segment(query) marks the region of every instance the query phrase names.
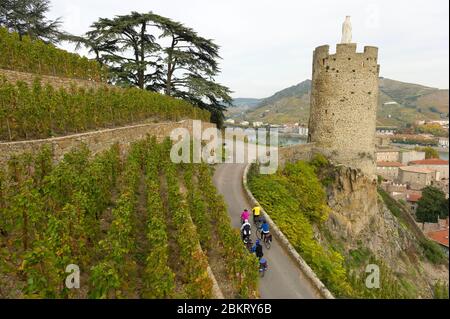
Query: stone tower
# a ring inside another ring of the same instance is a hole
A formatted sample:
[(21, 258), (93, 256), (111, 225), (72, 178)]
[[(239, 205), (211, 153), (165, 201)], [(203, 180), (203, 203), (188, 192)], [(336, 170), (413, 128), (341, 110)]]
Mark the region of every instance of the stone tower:
[(365, 46), (363, 53), (356, 52), (356, 43), (337, 43), (336, 54), (330, 54), (328, 45), (318, 47), (314, 50), (310, 116), (308, 141), (314, 143), (314, 152), (322, 153), (334, 162), (361, 169), (366, 174), (371, 177), (375, 177), (375, 145), (376, 113), (378, 101), (378, 84), (379, 66), (377, 62), (378, 47)]

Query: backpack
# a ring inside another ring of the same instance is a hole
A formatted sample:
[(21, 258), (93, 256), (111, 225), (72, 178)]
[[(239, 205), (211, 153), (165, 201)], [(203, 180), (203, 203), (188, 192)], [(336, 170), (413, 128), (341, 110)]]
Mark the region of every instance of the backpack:
[(250, 225), (245, 225), (243, 229), (243, 234), (247, 236), (251, 234)]
[(257, 257), (261, 258), (264, 255), (263, 250), (261, 245), (256, 245), (255, 253)]

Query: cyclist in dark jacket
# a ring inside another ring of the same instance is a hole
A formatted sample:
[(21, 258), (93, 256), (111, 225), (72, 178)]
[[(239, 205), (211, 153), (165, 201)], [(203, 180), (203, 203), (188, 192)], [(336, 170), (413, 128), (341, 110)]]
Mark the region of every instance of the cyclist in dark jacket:
[(260, 240), (256, 240), (255, 244), (252, 248), (252, 253), (253, 251), (260, 260), (262, 258), (264, 254), (263, 252), (263, 248), (260, 242)]

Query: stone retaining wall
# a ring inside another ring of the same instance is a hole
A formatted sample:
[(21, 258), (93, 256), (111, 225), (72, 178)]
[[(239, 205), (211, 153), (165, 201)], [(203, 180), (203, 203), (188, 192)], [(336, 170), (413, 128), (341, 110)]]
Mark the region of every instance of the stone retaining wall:
[[(185, 128), (192, 132), (193, 120), (184, 120), (179, 122), (167, 122), (144, 124), (108, 129), (65, 136), (46, 139), (11, 142), (0, 143), (0, 163), (6, 163), (12, 156), (27, 152), (32, 153), (36, 153), (45, 145), (50, 145), (53, 152), (54, 158), (58, 162), (65, 154), (75, 147), (85, 144), (94, 155), (110, 148), (113, 144), (118, 143), (122, 146), (126, 147), (135, 141), (143, 139), (148, 135), (155, 136), (158, 141), (162, 141), (165, 137), (169, 137), (172, 130), (176, 128)], [(215, 127), (213, 123), (202, 122), (202, 128)]]
[(321, 281), (302, 257), (298, 253), (295, 249), (290, 243), (286, 236), (282, 232), (270, 217), (264, 210), (248, 188), (247, 181), (248, 172), (251, 164), (248, 164), (244, 170), (243, 179), (243, 186), (250, 201), (252, 207), (257, 206), (261, 207), (261, 211), (264, 217), (268, 222), (271, 228), (273, 235), (278, 238), (280, 243), (287, 251), (297, 264), (302, 271), (318, 291), (323, 298), (328, 299), (334, 299), (334, 297), (331, 293)]
[(282, 168), (287, 162), (295, 162), (301, 160), (305, 160), (309, 161), (312, 157), (312, 153), (314, 145), (312, 142), (307, 144), (300, 144), (284, 147), (280, 147), (278, 150), (279, 160), (279, 164)]
[(65, 89), (69, 89), (73, 86), (79, 87), (83, 87), (87, 89), (93, 88), (94, 89), (99, 89), (97, 88), (108, 86), (108, 84), (101, 82), (92, 81), (81, 79), (68, 78), (60, 77), (45, 75), (34, 74), (25, 72), (13, 71), (12, 70), (0, 69), (0, 76), (4, 76), (8, 82), (15, 83), (18, 81), (26, 82), (29, 86), (33, 83), (36, 78), (40, 79), (43, 85), (49, 84), (56, 89), (64, 88)]

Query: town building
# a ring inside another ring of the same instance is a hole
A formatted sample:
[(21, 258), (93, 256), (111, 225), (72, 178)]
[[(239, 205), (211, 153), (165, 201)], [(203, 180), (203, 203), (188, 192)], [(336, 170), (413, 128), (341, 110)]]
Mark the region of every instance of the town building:
[(424, 152), (411, 150), (409, 151), (403, 151), (399, 152), (399, 162), (400, 162), (405, 165), (409, 165), (407, 164), (412, 161), (425, 160), (426, 153)]
[(417, 210), (418, 204), (417, 204), (421, 197), (422, 197), (421, 193), (406, 193), (406, 197), (405, 200), (409, 209), (412, 215), (413, 213), (414, 217)]
[(404, 184), (408, 184), (411, 189), (419, 190), (423, 188), (432, 184), (435, 179), (436, 175), (436, 171), (425, 168), (420, 167), (408, 166), (404, 166), (399, 168), (398, 177), (398, 181)]
[(436, 176), (436, 180), (438, 181), (444, 179), (446, 180), (449, 179), (449, 161), (444, 160), (440, 159), (425, 159), (421, 160), (410, 161), (408, 166), (415, 166), (413, 167), (428, 169), (433, 170), (437, 172)]
[(377, 162), (398, 162), (399, 160), (399, 151), (398, 149), (388, 148), (387, 149), (379, 148), (376, 152), (376, 158)]
[(396, 127), (378, 127), (376, 128), (376, 132), (377, 134), (388, 135), (394, 135), (396, 133), (397, 129)]
[(299, 126), (298, 131), (299, 135), (304, 136), (308, 136), (309, 131), (307, 127), (305, 127)]
[(400, 167), (405, 166), (401, 163), (397, 162), (393, 162), (380, 161), (382, 162), (377, 162), (377, 171), (376, 169), (377, 174), (387, 180), (393, 180), (391, 181), (397, 180), (398, 176), (398, 172)]
[(445, 148), (449, 148), (449, 138), (441, 137), (440, 137), (438, 141), (440, 147)]
[(449, 235), (448, 218), (447, 221), (447, 225), (446, 229), (441, 229), (436, 231), (432, 231), (427, 233), (427, 237), (439, 244), (442, 249), (446, 254), (448, 257), (449, 255)]

